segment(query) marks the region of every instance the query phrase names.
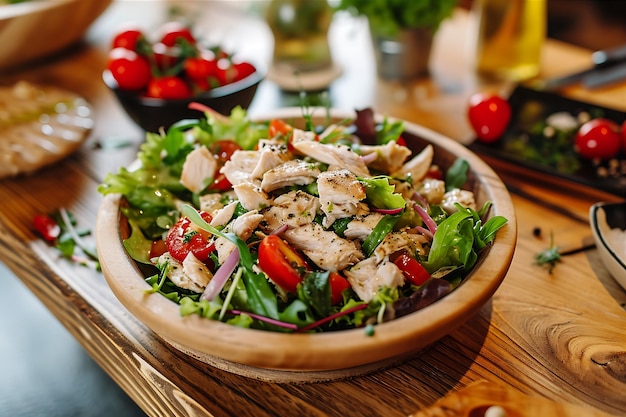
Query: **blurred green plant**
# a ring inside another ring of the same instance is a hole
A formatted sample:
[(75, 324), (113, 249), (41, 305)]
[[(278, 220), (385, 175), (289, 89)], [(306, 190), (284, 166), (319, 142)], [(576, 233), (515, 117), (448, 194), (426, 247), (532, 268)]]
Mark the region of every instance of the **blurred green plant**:
[(364, 16), (368, 18), (371, 31), (377, 35), (392, 37), (398, 34), (402, 29), (427, 28), (435, 33), (443, 21), (451, 15), (458, 0), (340, 0), (334, 10), (345, 10), (356, 16)]

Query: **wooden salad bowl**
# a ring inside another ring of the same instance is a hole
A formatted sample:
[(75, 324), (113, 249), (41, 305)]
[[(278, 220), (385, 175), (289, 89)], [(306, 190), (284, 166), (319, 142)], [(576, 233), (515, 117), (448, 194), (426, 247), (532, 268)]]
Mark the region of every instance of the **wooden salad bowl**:
[[(115, 296), (137, 319), (175, 348), (212, 366), (252, 378), (276, 382), (314, 382), (359, 375), (396, 364), (413, 355), (459, 327), (474, 315), (491, 297), (504, 279), (513, 258), (517, 234), (516, 218), (512, 202), (506, 187), (490, 167), (477, 156), (459, 143), (420, 126), (406, 122), (404, 138), (414, 151), (419, 151), (427, 144), (432, 144), (435, 150), (434, 163), (446, 170), (459, 156), (469, 162), (468, 187), (474, 192), (478, 208), (489, 199), (493, 204), (489, 216), (501, 215), (508, 219), (508, 223), (499, 231), (493, 244), (481, 252), (477, 263), (461, 285), (445, 297), (421, 310), (376, 326), (374, 335), (367, 335), (363, 328), (324, 333), (309, 334), (301, 333), (293, 334), (241, 328), (193, 315), (181, 317), (178, 305), (157, 293), (146, 293), (150, 288), (136, 263), (127, 254), (122, 243), (127, 229), (126, 220), (120, 213), (121, 197), (113, 194), (105, 196), (98, 213), (96, 231), (96, 241), (104, 275)], [(281, 118), (292, 123), (304, 122), (299, 108), (288, 108), (275, 111), (258, 120)], [(330, 110), (331, 121), (356, 117), (354, 112)], [(316, 109), (313, 120), (321, 123), (325, 121), (326, 109)]]

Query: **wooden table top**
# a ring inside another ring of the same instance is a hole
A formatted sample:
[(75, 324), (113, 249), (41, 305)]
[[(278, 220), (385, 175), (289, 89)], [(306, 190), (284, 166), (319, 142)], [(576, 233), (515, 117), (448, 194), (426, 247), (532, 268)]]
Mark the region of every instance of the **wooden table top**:
[[(32, 216), (63, 207), (73, 213), (82, 227), (93, 227), (101, 198), (96, 189), (106, 174), (132, 162), (144, 134), (127, 117), (100, 79), (111, 34), (120, 22), (132, 19), (153, 26), (164, 20), (168, 2), (118, 1), (96, 22), (84, 44), (60, 56), (1, 77), (7, 84), (21, 79), (65, 87), (85, 97), (94, 107), (96, 124), (93, 133), (79, 151), (59, 163), (30, 176), (0, 181), (0, 260), (14, 272), (148, 415), (278, 416), (291, 415), (328, 416), (363, 415), (404, 416), (415, 413), (477, 381), (485, 380), (530, 396), (582, 407), (591, 415), (626, 415), (626, 292), (608, 275), (595, 248), (563, 258), (551, 274), (535, 263), (535, 254), (549, 247), (551, 232), (559, 248), (577, 247), (591, 242), (588, 209), (596, 201), (621, 201), (620, 197), (573, 185), (557, 187), (513, 173), (505, 164), (494, 164), (511, 191), (518, 219), (519, 234), (516, 254), (503, 284), (476, 317), (420, 354), (395, 367), (353, 379), (324, 383), (296, 385), (261, 382), (218, 370), (172, 349), (133, 317), (117, 302), (100, 273), (64, 260), (35, 235), (31, 228)], [(333, 107), (348, 109), (373, 107), (377, 112), (413, 121), (464, 143), (472, 136), (465, 114), (467, 98), (475, 91), (485, 89), (511, 89), (506, 85), (485, 85), (472, 74), (467, 39), (470, 17), (461, 10), (443, 25), (435, 43), (430, 77), (407, 85), (377, 80), (366, 28), (363, 22), (339, 15), (331, 28), (332, 51), (343, 72), (328, 91)], [(206, 24), (207, 33), (216, 33), (253, 58), (269, 62), (272, 36), (262, 20), (217, 2), (176, 2), (192, 11), (199, 24)], [(584, 67), (590, 63), (589, 51), (554, 41), (547, 41), (544, 50), (541, 76), (550, 77)], [(574, 85), (562, 93), (626, 111), (626, 82), (590, 92)], [(294, 103), (294, 97), (283, 93), (270, 81), (263, 82), (251, 107), (250, 115)], [(102, 146), (120, 139), (129, 140), (134, 146), (120, 148)], [(532, 232), (536, 228), (542, 229), (539, 238)]]

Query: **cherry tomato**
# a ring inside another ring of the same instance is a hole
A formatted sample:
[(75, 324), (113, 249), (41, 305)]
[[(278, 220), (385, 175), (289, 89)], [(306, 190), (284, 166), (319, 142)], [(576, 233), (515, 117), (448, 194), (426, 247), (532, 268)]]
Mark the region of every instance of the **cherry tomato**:
[(421, 285), (430, 278), (430, 274), (426, 270), (419, 262), (412, 257), (405, 253), (401, 253), (394, 261), (394, 264), (401, 270), (405, 278), (412, 284), (417, 285)]
[(120, 32), (113, 37), (111, 50), (112, 49), (120, 47), (134, 51), (137, 51), (137, 46), (140, 40), (144, 38), (143, 32), (139, 29), (135, 28), (130, 28)]
[[(215, 250), (215, 246), (211, 241), (211, 233), (199, 228), (186, 217), (183, 217), (170, 229), (166, 237), (165, 242), (169, 253), (175, 259), (182, 262), (190, 252), (200, 261), (205, 262), (208, 260), (209, 254)], [(212, 221), (212, 216), (208, 213), (204, 212), (200, 212), (201, 217), (207, 222)]]
[(624, 120), (621, 127), (622, 144), (622, 148), (626, 153), (626, 120)]
[(212, 145), (210, 150), (213, 154), (218, 160), (222, 164), (231, 159), (233, 153), (239, 150), (242, 150), (242, 147), (234, 141), (230, 140), (218, 140)]
[(217, 60), (215, 74), (216, 79), (219, 85), (221, 86), (229, 84), (233, 82), (236, 72), (231, 61), (228, 59), (222, 58)]
[(149, 255), (149, 258), (159, 257), (159, 256), (168, 251), (167, 246), (164, 240), (160, 239), (159, 240), (153, 241), (152, 244)]
[(301, 282), (303, 273), (310, 268), (301, 255), (297, 252), (285, 241), (277, 235), (267, 235), (260, 243), (258, 249), (258, 258), (259, 266), (268, 276), (273, 282), (284, 290), (291, 293), (296, 293), (297, 289), (297, 285)]
[(154, 59), (157, 68), (163, 72), (165, 72), (180, 62), (176, 48), (170, 47), (162, 43), (158, 42), (152, 45), (152, 52)]
[(338, 273), (332, 271), (329, 275), (329, 283), (331, 290), (331, 303), (334, 305), (339, 304), (343, 299), (343, 292), (351, 287), (351, 286), (347, 279)]
[(210, 77), (215, 76), (217, 69), (217, 62), (214, 60), (201, 57), (189, 57), (184, 62), (184, 69), (186, 74), (190, 79), (195, 80), (206, 80)]
[(268, 128), (268, 135), (270, 138), (274, 138), (279, 135), (282, 135), (287, 137), (291, 136), (292, 130), (293, 132), (293, 127), (287, 123), (279, 119), (271, 119)]
[(579, 129), (576, 135), (575, 142), (575, 147), (577, 151), (583, 158), (592, 159), (596, 158), (603, 159), (609, 159), (615, 157), (619, 152), (622, 146), (623, 139), (619, 133), (619, 126), (613, 121), (603, 118), (597, 118), (584, 123)]
[(60, 236), (61, 230), (60, 226), (56, 222), (52, 217), (46, 214), (36, 214), (33, 219), (33, 227), (36, 232), (45, 240), (50, 243), (52, 243)]
[(182, 40), (187, 42), (192, 45), (196, 45), (196, 40), (191, 32), (190, 28), (183, 24), (179, 22), (175, 21), (171, 21), (164, 24), (161, 28), (161, 37), (160, 42), (164, 44), (169, 47), (174, 46)]
[(192, 92), (190, 87), (180, 77), (172, 76), (165, 76), (163, 77), (155, 78), (151, 79), (148, 85), (147, 94), (148, 97), (167, 99), (183, 99), (192, 97)]
[(407, 146), (406, 141), (402, 136), (399, 136), (397, 140), (396, 141), (397, 144), (401, 146)]
[(239, 81), (248, 77), (256, 72), (256, 68), (252, 64), (248, 62), (242, 62), (233, 64), (234, 73), (233, 78), (233, 82)]
[(511, 118), (511, 107), (507, 100), (497, 95), (488, 93), (476, 93), (470, 97), (469, 103), (468, 114), (469, 121), (477, 136), (478, 140), (487, 143), (492, 143), (499, 139), (505, 131)]
[(146, 58), (139, 55), (135, 52), (124, 48), (115, 48), (110, 51), (107, 67), (111, 72), (117, 82), (120, 89), (127, 90), (137, 90), (142, 89), (147, 86), (150, 81), (152, 76), (150, 66)]
[(208, 187), (209, 190), (221, 192), (228, 191), (232, 189), (232, 185), (223, 173), (218, 172), (213, 181)]

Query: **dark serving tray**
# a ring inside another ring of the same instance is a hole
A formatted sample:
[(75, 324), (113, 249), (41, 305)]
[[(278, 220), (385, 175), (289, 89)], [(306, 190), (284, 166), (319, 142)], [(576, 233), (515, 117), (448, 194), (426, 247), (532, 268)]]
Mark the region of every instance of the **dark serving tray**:
[[(555, 146), (540, 135), (533, 133), (537, 126), (553, 113), (567, 112), (575, 116), (582, 112), (587, 112), (593, 117), (602, 117), (612, 120), (621, 125), (626, 119), (626, 113), (601, 106), (565, 98), (555, 94), (518, 86), (508, 98), (512, 108), (512, 119), (505, 133), (497, 142), (490, 144), (475, 141), (469, 146), (474, 152), (525, 168), (536, 174), (544, 174), (576, 183), (621, 196), (626, 196), (626, 151), (622, 151), (613, 162), (603, 161), (598, 164), (580, 157), (574, 152), (574, 142), (575, 132), (562, 138), (561, 143), (568, 142), (567, 146)], [(600, 175), (598, 171), (604, 171), (604, 175)]]

